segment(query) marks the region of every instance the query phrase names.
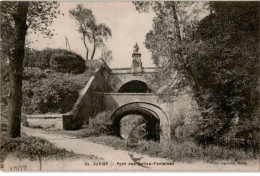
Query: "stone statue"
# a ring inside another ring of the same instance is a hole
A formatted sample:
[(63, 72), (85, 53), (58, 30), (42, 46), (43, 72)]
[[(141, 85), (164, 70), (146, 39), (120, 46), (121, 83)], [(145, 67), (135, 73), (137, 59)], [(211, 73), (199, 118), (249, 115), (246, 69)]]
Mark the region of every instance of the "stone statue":
[(132, 69), (131, 69), (133, 74), (138, 74), (142, 73), (142, 66), (141, 57), (141, 53), (139, 53), (139, 47), (137, 43), (136, 44), (134, 47), (133, 53), (132, 56), (133, 57), (132, 64)]
[(133, 53), (135, 54), (139, 54), (139, 47), (137, 43), (136, 44), (134, 47)]

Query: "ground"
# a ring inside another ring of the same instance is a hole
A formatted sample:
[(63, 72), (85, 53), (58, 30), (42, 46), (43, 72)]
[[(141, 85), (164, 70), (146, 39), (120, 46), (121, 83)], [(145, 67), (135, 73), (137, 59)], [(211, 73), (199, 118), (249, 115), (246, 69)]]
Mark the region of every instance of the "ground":
[[(69, 151), (72, 151), (77, 154), (84, 154), (99, 159), (95, 161), (87, 161), (82, 159), (69, 161), (53, 161), (43, 162), (43, 170), (55, 170), (61, 167), (66, 170), (108, 170), (124, 170), (128, 169), (135, 170), (155, 169), (164, 170), (203, 170), (203, 168), (207, 170), (258, 170), (259, 165), (257, 160), (248, 161), (243, 163), (226, 161), (217, 161), (213, 163), (205, 163), (202, 161), (196, 161), (195, 163), (179, 162), (174, 162), (170, 160), (156, 157), (152, 157), (145, 155), (133, 152), (121, 150), (117, 150), (114, 148), (100, 144), (95, 143), (90, 141), (86, 138), (71, 137), (71, 135), (59, 134), (53, 131), (48, 131), (41, 129), (35, 129), (24, 127), (23, 126), (22, 131), (29, 135), (43, 138), (49, 141), (59, 148), (64, 148)], [(139, 158), (142, 157), (141, 160), (134, 162), (135, 158)], [(136, 162), (144, 164), (141, 166), (137, 165)], [(170, 165), (161, 165), (167, 163)]]
[(70, 151), (56, 145), (43, 138), (33, 136), (24, 132), (21, 133), (21, 137), (13, 139), (9, 138), (5, 131), (0, 132), (1, 141), (0, 164), (1, 170), (22, 171), (26, 171), (51, 170), (61, 170), (63, 168), (78, 169), (73, 166), (69, 164), (72, 162), (77, 162), (82, 161), (91, 163), (103, 161), (104, 160), (93, 155), (80, 154), (74, 153), (71, 149)]

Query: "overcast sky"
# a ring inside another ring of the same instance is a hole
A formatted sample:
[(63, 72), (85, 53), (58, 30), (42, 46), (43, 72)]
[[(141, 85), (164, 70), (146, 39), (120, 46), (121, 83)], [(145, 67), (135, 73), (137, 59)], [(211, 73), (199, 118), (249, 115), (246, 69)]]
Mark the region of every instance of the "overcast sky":
[[(54, 21), (52, 26), (56, 31), (57, 35), (56, 35), (51, 39), (46, 39), (41, 36), (29, 36), (29, 40), (38, 41), (33, 44), (33, 47), (37, 49), (43, 49), (47, 47), (52, 48), (66, 48), (65, 35), (68, 39), (72, 50), (81, 55), (85, 58), (86, 51), (82, 42), (80, 33), (77, 32), (78, 27), (76, 21), (70, 17), (69, 10), (75, 8), (78, 3), (83, 4), (87, 8), (91, 9), (96, 18), (97, 23), (103, 23), (107, 24), (110, 28), (112, 32), (112, 37), (106, 42), (107, 46), (113, 53), (113, 60), (110, 64), (111, 68), (120, 67), (131, 67), (133, 48), (136, 42), (138, 43), (142, 57), (141, 57), (144, 67), (149, 67), (154, 65), (151, 59), (151, 55), (148, 51), (143, 44), (145, 40), (145, 36), (147, 32), (152, 29), (152, 20), (154, 16), (154, 12), (146, 13), (141, 13), (137, 12), (134, 5), (130, 2), (60, 2), (60, 9), (64, 16), (59, 16)], [(95, 59), (100, 55), (99, 51), (95, 55)]]

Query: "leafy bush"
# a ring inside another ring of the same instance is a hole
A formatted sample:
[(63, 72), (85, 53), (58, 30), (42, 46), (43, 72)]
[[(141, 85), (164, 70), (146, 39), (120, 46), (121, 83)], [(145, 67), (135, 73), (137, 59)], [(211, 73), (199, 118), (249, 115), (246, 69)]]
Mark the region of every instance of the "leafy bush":
[(89, 124), (84, 127), (84, 128), (74, 131), (55, 131), (58, 133), (75, 136), (80, 137), (100, 136), (103, 135), (111, 134), (113, 130), (111, 128), (112, 122), (110, 118), (110, 113), (112, 112), (100, 112), (102, 113), (98, 113), (95, 117), (89, 119)]
[(110, 134), (112, 130), (111, 131), (112, 120), (110, 118), (110, 112), (100, 112), (102, 113), (98, 113), (93, 119), (92, 117), (89, 121), (89, 124), (85, 130), (85, 133), (81, 136), (99, 136), (105, 134)]
[[(174, 118), (171, 119), (171, 125), (170, 123), (171, 131), (171, 138), (175, 141), (183, 142), (186, 141), (190, 141), (194, 140), (194, 136), (197, 130), (198, 126), (198, 120), (201, 118), (200, 113), (196, 107), (192, 106), (192, 108), (188, 109), (190, 108), (185, 107), (185, 109), (178, 109), (177, 107)], [(178, 110), (178, 114), (177, 112)]]
[(62, 49), (52, 49), (48, 48), (41, 51), (34, 50), (30, 49), (26, 49), (26, 52), (24, 61), (24, 65), (28, 67), (37, 67), (43, 69), (50, 68), (57, 71), (62, 72), (78, 73), (76, 74), (83, 73), (86, 69), (85, 62), (83, 58), (79, 55), (73, 52)]
[(57, 72), (48, 69), (43, 71), (39, 69), (35, 69), (31, 72), (27, 68), (25, 72), (25, 77), (30, 77), (29, 81), (25, 80), (23, 86), (23, 95), (24, 93), (23, 108), (24, 112), (29, 113), (37, 113), (62, 112), (60, 113), (68, 112), (72, 107), (76, 101), (78, 97), (80, 89), (82, 89), (86, 84), (91, 73), (86, 72), (82, 74), (78, 75), (57, 73)]
[(212, 144), (233, 145), (232, 143), (228, 144), (226, 138), (231, 142), (233, 140), (241, 141), (240, 145), (247, 145), (252, 144), (250, 148), (259, 148), (259, 114), (255, 115), (259, 108), (259, 21), (259, 4), (255, 2), (212, 2), (212, 8), (215, 11), (201, 20), (196, 31), (196, 36), (197, 40), (189, 51), (192, 61), (191, 68), (193, 72), (193, 79), (199, 86), (197, 90), (194, 89), (197, 96), (198, 103), (203, 110), (202, 114), (203, 120), (199, 121), (199, 129), (196, 136), (197, 141), (203, 144), (212, 143)]
[[(24, 71), (23, 92), (23, 98), (22, 113), (28, 114), (39, 113), (49, 113), (66, 112), (70, 110), (76, 101), (78, 97), (79, 91), (87, 84), (88, 78), (92, 75), (92, 71), (87, 71), (81, 74), (73, 74), (65, 73), (67, 74), (57, 72), (53, 70), (48, 69), (42, 70), (38, 68), (30, 68), (26, 67)], [(9, 85), (9, 78), (7, 70), (8, 70), (8, 66), (3, 68), (1, 64), (2, 69), (1, 70), (2, 74), (1, 75), (1, 116), (6, 117), (8, 101)]]
[(62, 113), (66, 112), (70, 110), (77, 99), (80, 86), (70, 81), (61, 79), (44, 79), (39, 81), (38, 81), (33, 84), (28, 84), (28, 82), (25, 82), (23, 91), (24, 99), (24, 104), (23, 109), (25, 112), (32, 113), (37, 112), (41, 113), (56, 112), (62, 112)]

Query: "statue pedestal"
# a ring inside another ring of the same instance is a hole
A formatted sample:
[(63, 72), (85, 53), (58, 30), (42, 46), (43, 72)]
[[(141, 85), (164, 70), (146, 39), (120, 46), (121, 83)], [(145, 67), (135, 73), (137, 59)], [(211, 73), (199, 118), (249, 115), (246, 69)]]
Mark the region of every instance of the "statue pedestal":
[(133, 53), (132, 55), (133, 59), (132, 64), (131, 71), (134, 75), (138, 75), (142, 73), (143, 69), (142, 67), (142, 63), (140, 57), (141, 59), (141, 54), (139, 53)]

